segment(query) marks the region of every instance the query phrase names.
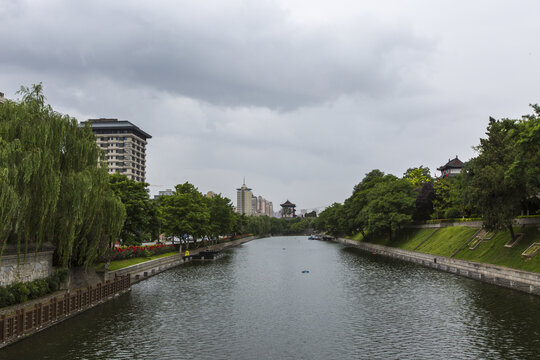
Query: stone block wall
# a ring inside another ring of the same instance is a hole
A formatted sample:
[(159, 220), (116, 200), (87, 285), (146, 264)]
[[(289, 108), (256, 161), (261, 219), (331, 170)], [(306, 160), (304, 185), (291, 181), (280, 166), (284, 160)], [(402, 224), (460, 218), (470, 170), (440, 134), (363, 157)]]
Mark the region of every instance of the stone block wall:
[(53, 274), (54, 270), (52, 265), (53, 261), (53, 251), (43, 251), (45, 252), (31, 253), (26, 255), (26, 259), (23, 255), (5, 255), (0, 258), (0, 286), (4, 286), (9, 285), (15, 282), (26, 282), (35, 280), (45, 278)]

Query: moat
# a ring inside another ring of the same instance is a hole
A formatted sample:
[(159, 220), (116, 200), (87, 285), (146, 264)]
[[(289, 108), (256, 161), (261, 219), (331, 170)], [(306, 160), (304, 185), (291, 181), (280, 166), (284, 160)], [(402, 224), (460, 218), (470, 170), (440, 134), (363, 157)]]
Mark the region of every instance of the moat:
[(1, 359), (317, 359), (427, 359), (440, 358), (479, 359), (537, 359), (540, 348), (540, 298), (411, 264), (388, 259), (333, 243), (309, 240), (305, 237), (277, 237), (256, 240), (228, 251), (216, 262), (192, 263), (169, 270), (132, 286), (131, 292), (0, 351)]

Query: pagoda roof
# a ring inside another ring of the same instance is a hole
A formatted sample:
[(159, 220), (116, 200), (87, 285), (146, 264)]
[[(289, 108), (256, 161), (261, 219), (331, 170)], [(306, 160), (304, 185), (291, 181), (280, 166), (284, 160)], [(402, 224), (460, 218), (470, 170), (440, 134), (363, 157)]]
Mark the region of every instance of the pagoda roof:
[(279, 205), (282, 207), (296, 207), (296, 205), (292, 203), (288, 200), (284, 203)]
[(442, 171), (448, 169), (454, 168), (455, 169), (460, 169), (464, 167), (466, 165), (460, 160), (459, 160), (457, 156), (454, 159), (450, 160), (444, 165), (438, 168), (437, 170)]

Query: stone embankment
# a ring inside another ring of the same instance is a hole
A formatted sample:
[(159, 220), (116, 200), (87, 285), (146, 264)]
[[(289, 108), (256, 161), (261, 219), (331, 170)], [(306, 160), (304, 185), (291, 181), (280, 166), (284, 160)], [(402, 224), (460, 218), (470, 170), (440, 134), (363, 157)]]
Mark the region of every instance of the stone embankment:
[[(6, 308), (0, 309), (0, 348), (22, 339), (67, 319), (130, 290), (132, 284), (170, 268), (183, 264), (184, 260), (181, 254), (170, 256), (149, 261), (114, 271), (107, 272), (99, 274), (102, 281), (95, 275), (82, 271), (71, 279), (71, 288), (42, 298)], [(190, 254), (195, 255), (202, 251), (219, 251), (245, 243), (254, 239), (256, 237), (247, 237), (228, 242), (209, 246), (203, 248), (190, 250)], [(73, 283), (86, 285), (75, 289)]]
[[(183, 254), (179, 254), (153, 260), (137, 264), (114, 271), (101, 272), (100, 275), (104, 281), (110, 281), (117, 277), (121, 276), (130, 275), (131, 281), (133, 283), (137, 282), (166, 270), (181, 265), (185, 262)], [(189, 249), (190, 255), (196, 255), (202, 251), (221, 251), (231, 247), (237, 246), (252, 240), (256, 237), (251, 236), (239, 239), (195, 249)]]
[(536, 295), (540, 295), (540, 273), (529, 272), (505, 267), (488, 264), (455, 259), (431, 254), (422, 253), (352, 240), (342, 238), (338, 238), (333, 241), (343, 244), (352, 246), (360, 249), (369, 252), (414, 263), (478, 280), (488, 283), (509, 288)]

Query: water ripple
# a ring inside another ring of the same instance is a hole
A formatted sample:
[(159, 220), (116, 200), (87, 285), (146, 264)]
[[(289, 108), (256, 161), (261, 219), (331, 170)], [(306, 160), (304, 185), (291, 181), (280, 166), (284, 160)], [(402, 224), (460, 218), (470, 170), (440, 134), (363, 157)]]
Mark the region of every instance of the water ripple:
[(477, 282), (450, 274), (368, 254), (334, 244), (291, 237), (258, 240), (229, 251), (225, 257), (215, 262), (192, 264), (172, 269), (133, 286), (132, 292), (0, 351), (2, 359), (348, 359), (536, 359), (540, 349), (540, 302), (538, 298)]

